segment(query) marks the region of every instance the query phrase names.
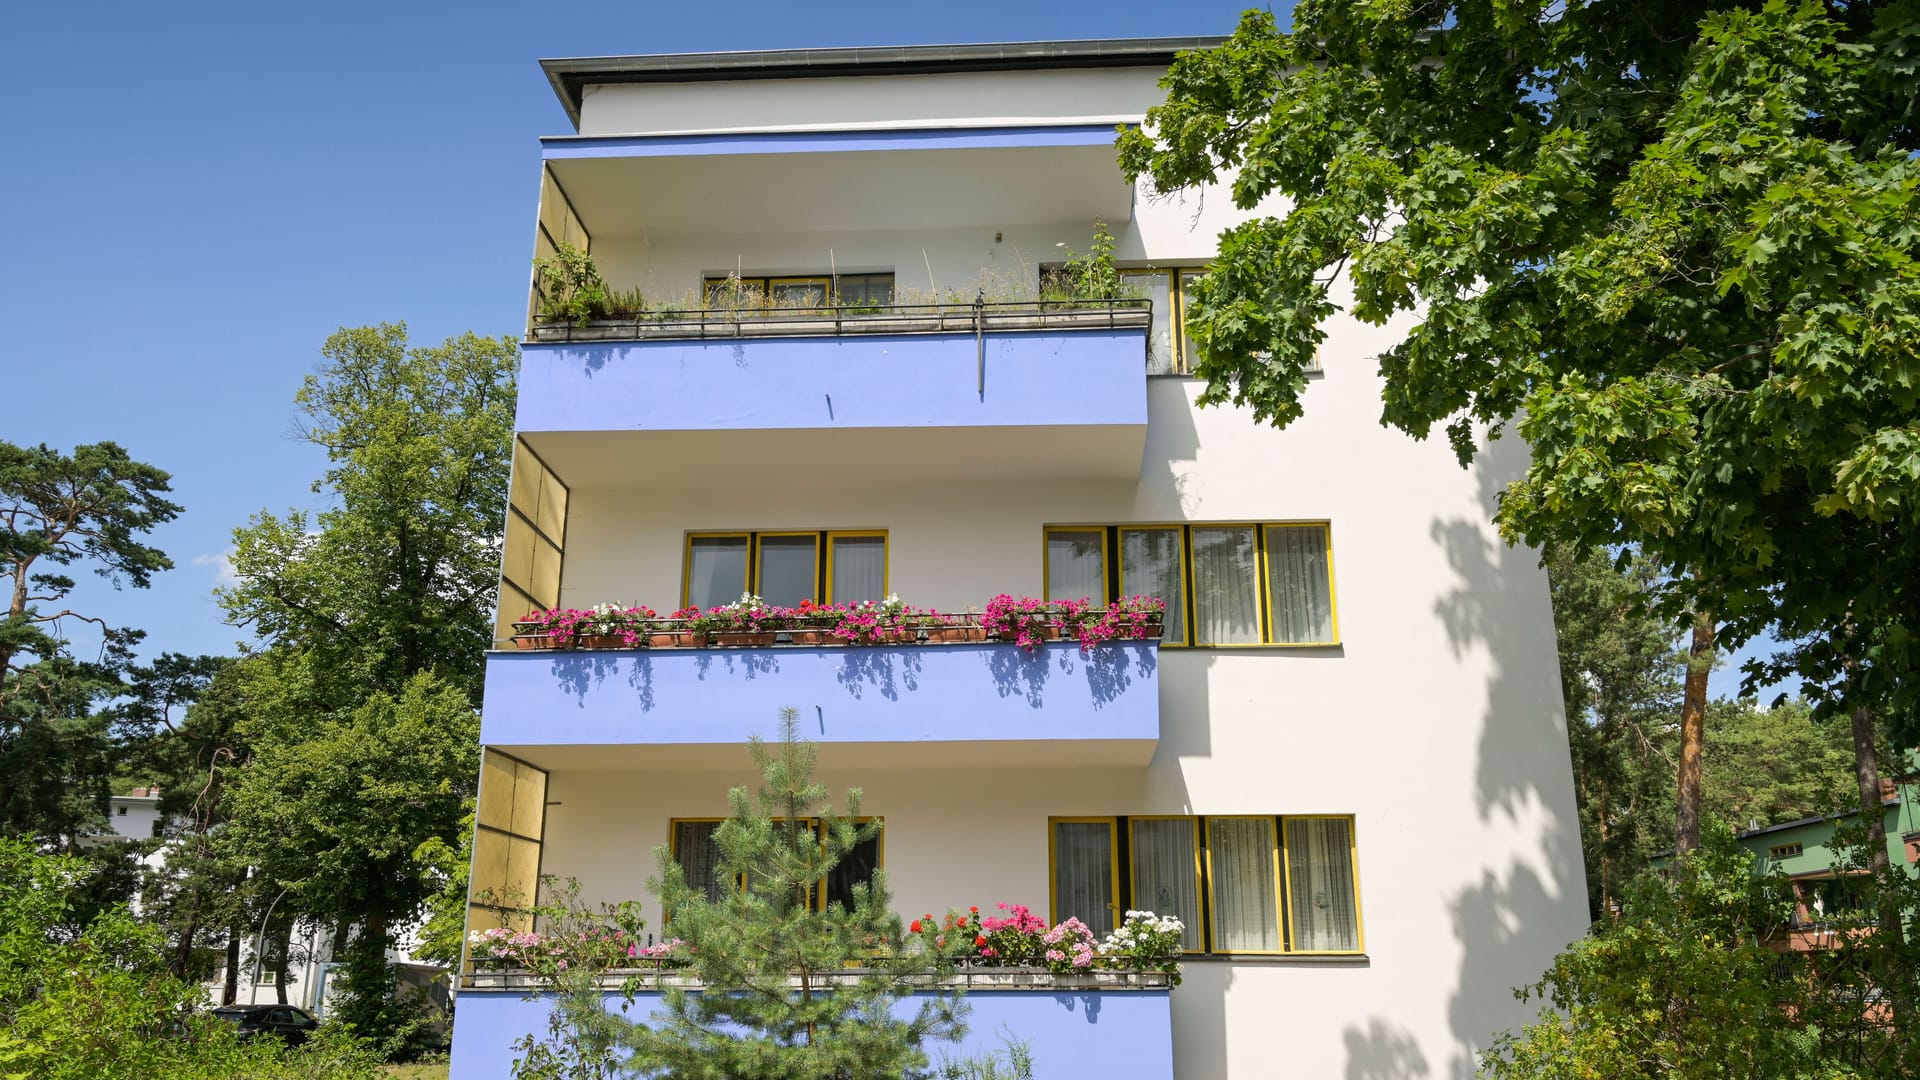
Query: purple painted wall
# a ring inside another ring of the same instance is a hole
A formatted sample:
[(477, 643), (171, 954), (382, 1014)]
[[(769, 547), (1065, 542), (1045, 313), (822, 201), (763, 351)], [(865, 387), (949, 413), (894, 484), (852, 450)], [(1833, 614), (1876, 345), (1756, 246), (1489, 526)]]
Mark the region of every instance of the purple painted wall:
[[(1027, 1042), (1033, 1054), (1036, 1075), (1051, 1080), (1085, 1077), (1103, 1080), (1170, 1080), (1173, 1073), (1169, 990), (1114, 990), (1067, 992), (995, 990), (968, 993), (967, 1034), (959, 1044), (927, 1047), (937, 1062), (942, 1050), (951, 1055), (984, 1054), (1002, 1049), (1007, 1031)], [(458, 995), (449, 1080), (510, 1080), (513, 1042), (527, 1034), (545, 1035), (550, 1005), (545, 999), (526, 1000), (519, 991), (464, 990)], [(656, 992), (638, 993), (630, 1015), (650, 1015), (661, 996)], [(621, 995), (607, 994), (608, 1008), (616, 1008)], [(916, 1008), (911, 998), (899, 1003), (903, 1012)]]
[(1135, 425), (1146, 426), (1145, 329), (990, 332), (985, 339), (986, 369), (982, 393), (975, 335), (953, 334), (523, 344), (516, 429), (525, 432)]
[(1149, 747), (1159, 736), (1158, 642), (1133, 641), (1104, 644), (1083, 655), (1075, 642), (1050, 643), (1031, 654), (1010, 643), (884, 647), (802, 647), (489, 653), (481, 741), (488, 745), (706, 744), (739, 742), (749, 730), (772, 738), (780, 707), (800, 708), (804, 736), (821, 743), (872, 743), (1098, 739), (1141, 741)]
[(979, 128), (961, 128), (632, 136), (550, 136), (541, 138), (544, 158), (643, 157), (926, 149), (964, 149), (1014, 147), (1103, 146), (1113, 144), (1117, 130), (1114, 124), (1085, 124)]

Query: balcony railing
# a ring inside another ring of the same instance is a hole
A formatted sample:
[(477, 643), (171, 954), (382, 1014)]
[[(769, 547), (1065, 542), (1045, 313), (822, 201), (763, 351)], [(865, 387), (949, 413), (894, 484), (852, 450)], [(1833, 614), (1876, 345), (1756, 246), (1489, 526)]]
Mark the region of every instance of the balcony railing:
[(1143, 298), (1115, 298), (1096, 300), (1029, 300), (962, 303), (864, 304), (794, 307), (731, 307), (645, 311), (628, 318), (575, 322), (563, 316), (536, 315), (529, 329), (529, 341), (539, 343), (668, 339), (680, 340), (871, 335), (938, 334), (1085, 329), (1133, 329), (1151, 326), (1153, 314), (1150, 300)]
[[(963, 963), (947, 976), (927, 975), (899, 978), (902, 987), (925, 990), (936, 989), (1054, 991), (1115, 990), (1170, 990), (1178, 983), (1177, 972), (1136, 969), (1109, 969), (1069, 974), (1057, 973), (1043, 967), (971, 965)], [(615, 991), (629, 986), (636, 990), (657, 990), (674, 987), (698, 990), (702, 985), (697, 978), (675, 969), (636, 968), (608, 970), (597, 977), (600, 988)], [(479, 970), (461, 976), (461, 989), (535, 991), (550, 989), (548, 982), (530, 969)], [(816, 990), (835, 983), (854, 984), (874, 973), (867, 968), (848, 968), (840, 971), (813, 975), (809, 982)]]

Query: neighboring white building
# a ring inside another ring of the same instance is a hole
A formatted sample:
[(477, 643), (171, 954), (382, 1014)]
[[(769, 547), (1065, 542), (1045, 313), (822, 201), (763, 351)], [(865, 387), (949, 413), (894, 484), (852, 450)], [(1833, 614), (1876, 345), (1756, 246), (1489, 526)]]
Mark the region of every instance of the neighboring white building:
[[(1586, 896), (1546, 580), (1535, 551), (1504, 546), (1489, 522), (1500, 487), (1526, 467), (1525, 444), (1508, 437), (1463, 471), (1448, 450), (1383, 428), (1375, 356), (1407, 328), (1335, 318), (1298, 422), (1279, 431), (1232, 407), (1198, 408), (1177, 318), (1181, 296), (1238, 213), (1224, 189), (1161, 198), (1126, 182), (1114, 162), (1114, 125), (1139, 124), (1175, 51), (1214, 42), (1186, 39), (622, 57), (544, 63), (578, 133), (545, 139), (536, 255), (565, 242), (588, 250), (611, 286), (697, 310), (728, 275), (783, 306), (772, 314), (712, 311), (583, 328), (535, 322), (524, 350), (499, 637), (488, 664), (475, 886), (529, 892), (539, 874), (578, 877), (589, 900), (642, 898), (660, 844), (696, 869), (729, 786), (753, 782), (740, 742), (798, 706), (830, 787), (864, 789), (863, 812), (885, 821), (879, 861), (905, 914), (1014, 902), (1104, 928), (1129, 907), (1182, 915), (1190, 931), (1178, 989), (972, 993), (974, 1035), (991, 1045), (1002, 1025), (1033, 1041), (1043, 1077), (1465, 1076), (1494, 1034), (1529, 1017), (1511, 995), (1586, 927)], [(1153, 593), (1173, 602), (1164, 642), (1021, 648), (997, 643), (513, 652), (511, 620), (533, 607), (727, 602), (749, 587), (773, 602), (879, 600), (963, 613), (1004, 592), (1053, 600)], [(453, 1078), (505, 1077), (511, 1039), (544, 1028), (544, 1006), (476, 985), (459, 996)], [(1150, 307), (1034, 308), (1042, 267), (1089, 249), (1098, 218)], [(470, 928), (525, 920), (477, 903)]]
[(160, 789), (153, 787), (135, 787), (124, 795), (109, 796), (107, 832), (80, 838), (80, 846), (93, 846), (125, 840), (146, 840), (155, 838), (161, 818), (159, 809)]

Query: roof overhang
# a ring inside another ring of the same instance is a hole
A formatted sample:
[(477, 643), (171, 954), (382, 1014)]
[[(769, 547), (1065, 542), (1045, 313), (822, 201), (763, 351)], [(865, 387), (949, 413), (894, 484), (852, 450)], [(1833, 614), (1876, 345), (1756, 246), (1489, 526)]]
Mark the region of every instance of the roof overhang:
[(625, 83), (673, 83), (788, 78), (806, 78), (1085, 68), (1165, 67), (1181, 52), (1216, 47), (1227, 39), (1218, 35), (1057, 41), (744, 51), (542, 59), (541, 66), (576, 130), (586, 86)]

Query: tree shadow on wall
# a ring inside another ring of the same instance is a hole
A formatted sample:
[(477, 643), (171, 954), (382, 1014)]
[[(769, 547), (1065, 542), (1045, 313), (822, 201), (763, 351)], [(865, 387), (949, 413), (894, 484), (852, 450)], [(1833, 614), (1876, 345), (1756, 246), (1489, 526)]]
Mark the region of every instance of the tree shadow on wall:
[[(1536, 1011), (1514, 999), (1512, 989), (1537, 981), (1555, 954), (1586, 927), (1586, 891), (1554, 639), (1550, 627), (1551, 609), (1536, 550), (1505, 546), (1488, 529), (1499, 491), (1525, 471), (1529, 455), (1523, 442), (1511, 434), (1493, 443), (1475, 464), (1482, 517), (1435, 518), (1429, 536), (1445, 553), (1455, 581), (1434, 607), (1456, 661), (1483, 664), (1488, 672), (1474, 777), (1478, 816), (1491, 844), (1508, 835), (1516, 845), (1447, 899), (1461, 964), (1446, 1013), (1454, 1051), (1442, 1071), (1455, 1080), (1471, 1080), (1494, 1035), (1528, 1023)], [(1382, 1080), (1428, 1076), (1433, 1068), (1413, 1031), (1389, 1018), (1375, 1017), (1345, 1030), (1349, 1077)]]
[(909, 692), (918, 691), (923, 659), (912, 649), (878, 649), (867, 647), (850, 647), (845, 649), (836, 673), (837, 680), (852, 698), (860, 700), (869, 689), (889, 701), (898, 701), (902, 687)]
[(1077, 675), (1083, 678), (1091, 703), (1096, 709), (1120, 699), (1132, 686), (1135, 678), (1148, 679), (1157, 671), (1158, 659), (1156, 648), (1144, 642), (1130, 641), (1101, 644), (1083, 653), (1076, 647), (1061, 645), (1044, 646), (1031, 652), (1012, 644), (989, 647), (983, 655), (999, 697), (1023, 699), (1032, 710), (1044, 707), (1048, 687), (1056, 673), (1070, 679)]

